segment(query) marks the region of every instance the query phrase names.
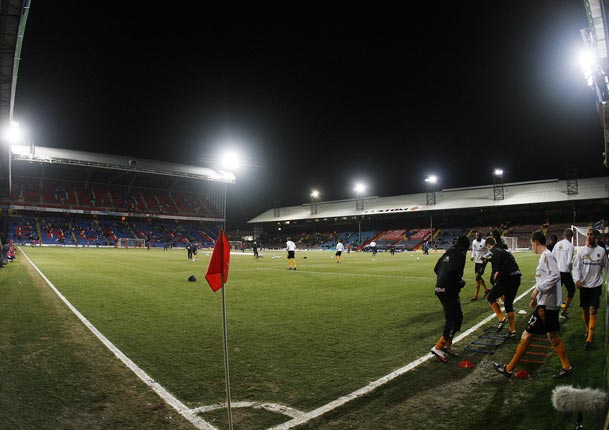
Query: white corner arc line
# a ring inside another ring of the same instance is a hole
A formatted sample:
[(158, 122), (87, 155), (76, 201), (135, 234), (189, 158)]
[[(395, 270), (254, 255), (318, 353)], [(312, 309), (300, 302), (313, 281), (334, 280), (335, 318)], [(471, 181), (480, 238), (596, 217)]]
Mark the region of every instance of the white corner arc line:
[[(265, 409), (277, 413), (289, 416), (291, 418), (295, 418), (304, 414), (304, 412), (298, 410), (284, 405), (266, 402), (244, 401), (232, 402), (231, 405), (234, 408), (246, 408), (250, 407), (256, 409)], [(227, 408), (227, 403), (218, 403), (216, 404), (197, 407), (192, 409), (193, 412), (200, 413), (205, 413), (219, 409)]]
[(148, 386), (168, 404), (176, 410), (181, 415), (194, 425), (197, 429), (204, 430), (217, 430), (217, 428), (201, 418), (192, 410), (181, 402), (153, 379), (142, 369), (138, 366), (111, 342), (66, 299), (63, 295), (32, 261), (21, 246), (20, 251), (26, 258), (31, 265), (39, 274), (44, 279), (47, 284), (66, 305), (81, 321), (105, 346)]
[[(279, 425), (272, 427), (266, 430), (287, 430), (305, 423), (345, 404), (359, 397), (361, 397), (371, 392), (377, 388), (406, 373), (432, 358), (432, 355), (427, 354), (386, 375), (351, 393), (341, 397), (318, 408), (303, 414)], [(457, 342), (469, 335), (492, 319), (497, 316), (493, 313), (488, 316), (455, 338), (453, 344)], [(518, 301), (527, 294), (535, 287), (533, 286), (515, 299), (514, 302)]]

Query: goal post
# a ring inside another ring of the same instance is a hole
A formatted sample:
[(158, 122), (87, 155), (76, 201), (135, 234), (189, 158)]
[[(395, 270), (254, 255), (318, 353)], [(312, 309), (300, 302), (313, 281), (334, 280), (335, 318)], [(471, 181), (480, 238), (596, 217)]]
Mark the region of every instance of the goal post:
[(585, 246), (587, 239), (587, 233), (591, 226), (579, 226), (571, 225), (571, 229), (573, 232), (573, 238), (572, 243), (574, 247), (579, 248)]
[(145, 239), (141, 238), (136, 239), (134, 238), (118, 238), (116, 243), (116, 247), (119, 248), (144, 248), (146, 244), (145, 243)]
[(230, 249), (232, 250), (236, 250), (241, 251), (243, 246), (243, 242), (241, 241), (228, 241)]
[(518, 251), (518, 238), (516, 237), (512, 237), (504, 236), (502, 238), (506, 244), (508, 248), (509, 251), (512, 252)]

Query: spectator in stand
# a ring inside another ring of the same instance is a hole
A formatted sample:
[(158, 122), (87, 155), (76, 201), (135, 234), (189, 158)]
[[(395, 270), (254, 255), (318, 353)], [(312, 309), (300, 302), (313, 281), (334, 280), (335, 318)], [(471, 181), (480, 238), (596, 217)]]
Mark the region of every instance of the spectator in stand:
[(9, 262), (14, 260), (15, 258), (15, 256), (16, 248), (15, 248), (13, 240), (9, 240), (9, 244), (8, 242), (9, 248), (7, 254), (7, 259)]
[(568, 310), (573, 298), (574, 298), (576, 287), (572, 275), (574, 251), (574, 247), (572, 244), (573, 231), (567, 227), (563, 233), (563, 240), (557, 242), (552, 251), (552, 253), (557, 260), (558, 266), (560, 272), (561, 282), (565, 287), (567, 291), (567, 297), (565, 301), (564, 307), (561, 313), (561, 317), (568, 318)]
[(600, 234), (599, 230), (593, 229), (589, 229), (587, 233), (587, 239), (586, 246), (579, 249), (576, 255), (573, 270), (573, 276), (576, 286), (580, 291), (580, 306), (582, 310), (586, 333), (586, 338), (585, 349), (587, 350), (591, 348), (597, 321), (596, 313), (600, 305), (600, 300), (603, 282), (603, 274), (607, 276), (609, 269), (609, 262), (608, 262), (605, 249), (597, 244)]

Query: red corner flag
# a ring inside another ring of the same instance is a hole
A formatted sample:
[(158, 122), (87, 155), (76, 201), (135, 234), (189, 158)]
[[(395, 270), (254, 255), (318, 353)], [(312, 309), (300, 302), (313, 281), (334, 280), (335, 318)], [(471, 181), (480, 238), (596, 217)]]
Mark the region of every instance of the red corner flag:
[(214, 292), (220, 289), (227, 280), (229, 267), (230, 253), (230, 248), (226, 237), (223, 231), (221, 231), (216, 242), (205, 278)]

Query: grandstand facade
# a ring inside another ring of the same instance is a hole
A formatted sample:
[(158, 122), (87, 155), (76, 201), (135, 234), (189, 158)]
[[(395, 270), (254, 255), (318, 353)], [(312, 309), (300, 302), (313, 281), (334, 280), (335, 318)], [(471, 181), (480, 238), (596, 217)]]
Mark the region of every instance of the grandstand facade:
[(220, 227), (224, 224), (225, 185), (236, 181), (233, 173), (205, 168), (117, 156), (30, 146), (12, 146), (11, 195), (1, 198), (3, 229), (9, 239), (21, 244), (89, 246), (115, 246), (120, 239), (144, 239), (150, 247), (186, 246), (189, 242), (212, 247)]
[(432, 241), (435, 247), (445, 248), (451, 245), (453, 237), (479, 230), (485, 235), (492, 228), (500, 228), (505, 236), (515, 237), (521, 247), (528, 247), (530, 232), (540, 228), (548, 234), (557, 234), (560, 238), (564, 228), (574, 225), (590, 225), (609, 218), (609, 177), (562, 180), (556, 179), (502, 184), (501, 200), (497, 198), (496, 184), (474, 187), (446, 189), (435, 192), (434, 199), (429, 199), (426, 193), (384, 197), (369, 197), (337, 201), (306, 203), (302, 205), (269, 209), (248, 222), (254, 226), (256, 237), (265, 242), (280, 246), (284, 237), (290, 235), (298, 239), (301, 248), (332, 248), (339, 238), (357, 249), (366, 249), (367, 244), (373, 239), (379, 247), (392, 247), (399, 250), (418, 250), (427, 241)]

